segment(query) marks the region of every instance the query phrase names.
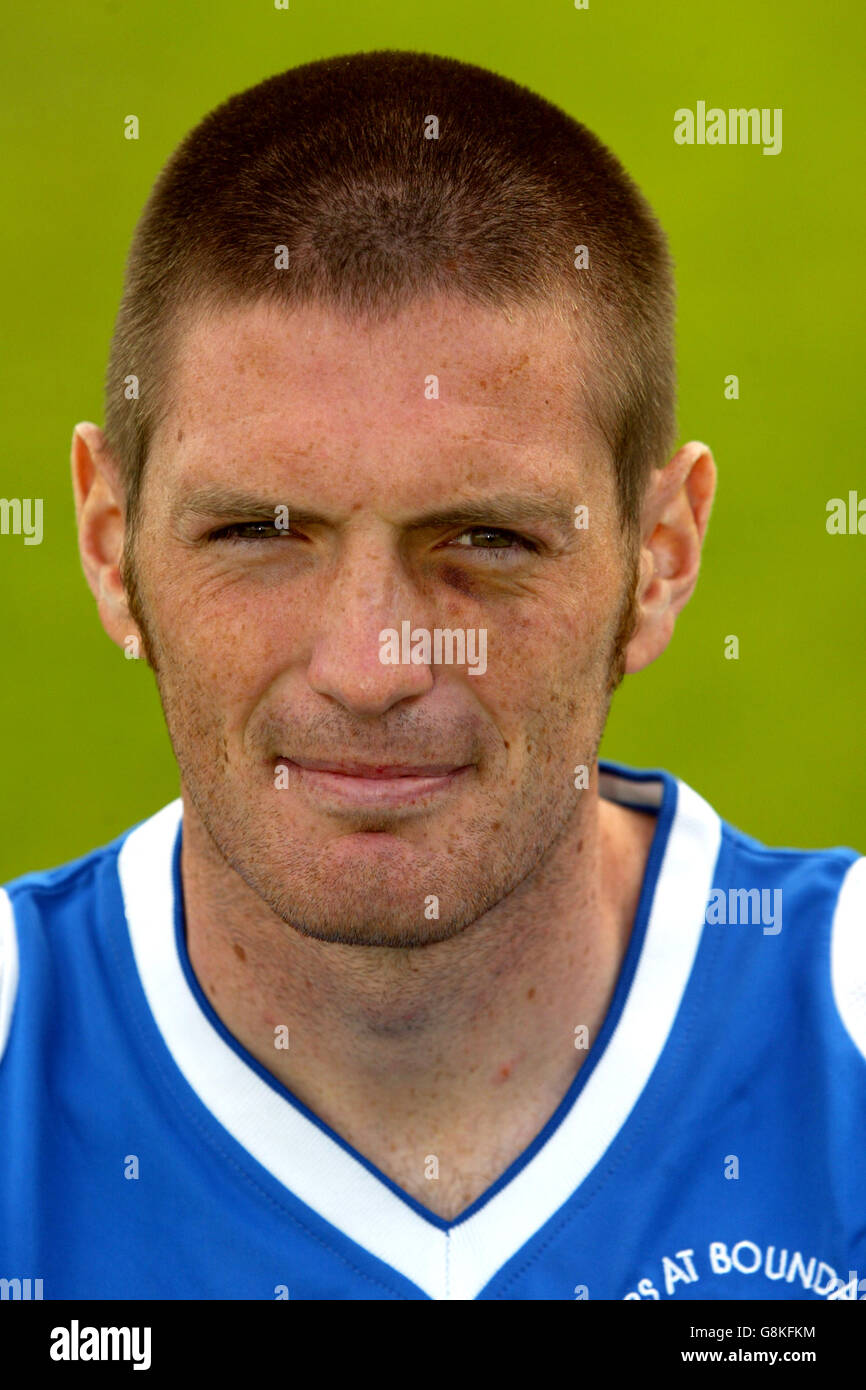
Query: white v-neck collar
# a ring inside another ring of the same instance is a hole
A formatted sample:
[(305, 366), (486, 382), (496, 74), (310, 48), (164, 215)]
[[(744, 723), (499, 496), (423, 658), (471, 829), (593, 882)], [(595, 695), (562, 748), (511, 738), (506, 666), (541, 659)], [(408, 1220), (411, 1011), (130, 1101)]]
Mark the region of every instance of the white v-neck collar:
[[(580, 1186), (618, 1134), (641, 1095), (661, 1055), (689, 979), (703, 924), (721, 837), (720, 819), (704, 800), (682, 782), (668, 779), (676, 798), (637, 965), (618, 1020), (583, 1087), (551, 1133), (515, 1174), (469, 1215), (450, 1226), (426, 1217), (287, 1096), (274, 1088), (222, 1036), (201, 1007), (185, 975), (176, 941), (173, 860), (183, 806), (178, 798), (128, 834), (119, 853), (118, 870), (133, 953), (148, 1006), (177, 1067), (209, 1112), (274, 1178), (352, 1241), (402, 1274), (432, 1299), (474, 1299), (503, 1265), (513, 1257)], [(659, 805), (664, 784), (659, 776), (601, 769), (600, 788), (606, 798), (634, 805)]]

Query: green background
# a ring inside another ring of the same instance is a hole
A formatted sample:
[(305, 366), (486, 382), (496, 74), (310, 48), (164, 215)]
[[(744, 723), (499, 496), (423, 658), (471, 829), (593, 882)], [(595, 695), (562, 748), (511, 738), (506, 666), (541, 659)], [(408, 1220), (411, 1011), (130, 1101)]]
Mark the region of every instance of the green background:
[[(866, 486), (861, 450), (863, 193), (860, 161), (863, 23), (861, 5), (740, 1), (714, 5), (593, 1), (581, 12), (568, 0), (441, 0), (427, 5), (292, 0), (288, 12), (248, 0), (110, 0), (85, 5), (33, 4), (8, 15), (2, 117), (7, 211), (0, 262), (7, 327), (0, 371), (6, 427), (0, 496), (45, 498), (42, 546), (0, 535), (0, 582), (3, 594), (0, 879), (66, 861), (103, 843), (177, 795), (177, 776), (153, 681), (145, 664), (126, 660), (104, 635), (78, 561), (68, 461), (72, 426), (80, 419), (103, 420), (102, 379), (131, 231), (159, 167), (187, 130), (225, 97), (287, 67), (333, 54), (380, 48), (424, 50), (480, 63), (539, 91), (589, 126), (617, 153), (652, 203), (671, 239), (679, 286), (680, 440), (703, 438), (715, 451), (721, 479), (699, 586), (668, 651), (652, 669), (626, 680), (615, 702), (602, 753), (635, 765), (665, 767), (690, 783), (727, 818), (768, 843), (797, 846), (848, 844), (866, 851), (864, 676), (866, 669), (866, 536), (830, 536), (825, 527), (827, 501)], [(784, 108), (783, 149), (771, 158), (757, 146), (676, 146), (672, 113), (700, 101), (719, 107)], [(140, 117), (140, 140), (122, 138), (127, 114)], [(724, 399), (724, 377), (740, 378), (740, 400)], [(740, 638), (739, 661), (723, 658), (727, 635)]]

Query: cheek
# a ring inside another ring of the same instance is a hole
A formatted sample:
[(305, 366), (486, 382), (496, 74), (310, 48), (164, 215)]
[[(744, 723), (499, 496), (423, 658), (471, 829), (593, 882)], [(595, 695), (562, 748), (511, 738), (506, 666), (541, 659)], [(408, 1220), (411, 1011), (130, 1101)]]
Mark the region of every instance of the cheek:
[(602, 570), (593, 575), (590, 581), (561, 612), (560, 637), (563, 656), (563, 667), (579, 675), (588, 676), (595, 670), (608, 669), (612, 645), (620, 620), (622, 601), (620, 577)]
[[(545, 603), (543, 595), (530, 614), (516, 610), (495, 634), (505, 649), (500, 659), (510, 666), (512, 686), (525, 690), (528, 704), (534, 692), (536, 704), (545, 691), (553, 691), (556, 687), (591, 680), (594, 672), (606, 667), (616, 614), (611, 611), (611, 600), (598, 589), (579, 593), (564, 600), (562, 590), (548, 594), (549, 602)], [(494, 659), (492, 648), (489, 662), (492, 667)]]
[(505, 676), (499, 683), (503, 691), (501, 708), (505, 724), (525, 742), (527, 753), (548, 763), (569, 759), (575, 739), (581, 747), (592, 743), (605, 716), (609, 701), (608, 680), (617, 615), (613, 601), (599, 586), (595, 592), (556, 607), (540, 624), (517, 620), (508, 630), (509, 656)]
[(197, 729), (241, 726), (263, 693), (292, 660), (290, 619), (287, 615), (287, 605), (270, 605), (275, 611), (269, 612), (260, 599), (235, 591), (230, 595), (223, 594), (218, 602), (211, 594), (205, 603), (200, 595), (183, 601), (167, 597), (154, 616), (160, 651), (159, 670), (160, 685), (166, 705)]
[(489, 646), (487, 675), (478, 681), (479, 696), (508, 746), (512, 761), (523, 756), (549, 758), (563, 755), (572, 742), (572, 730), (595, 728), (602, 705), (607, 667), (606, 647), (599, 650), (599, 625), (588, 621), (584, 614), (538, 624), (517, 618), (499, 631), (497, 647)]

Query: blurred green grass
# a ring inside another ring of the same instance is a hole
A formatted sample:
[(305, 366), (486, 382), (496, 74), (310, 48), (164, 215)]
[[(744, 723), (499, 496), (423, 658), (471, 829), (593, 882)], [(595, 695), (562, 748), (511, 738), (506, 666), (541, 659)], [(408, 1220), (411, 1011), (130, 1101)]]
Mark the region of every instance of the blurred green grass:
[[(44, 498), (45, 537), (41, 547), (0, 535), (0, 583), (3, 592), (0, 880), (70, 859), (106, 841), (177, 794), (176, 772), (152, 679), (143, 664), (126, 661), (103, 634), (78, 563), (68, 464), (71, 429), (78, 419), (102, 420), (102, 379), (130, 234), (156, 173), (185, 132), (224, 97), (282, 69), (330, 54), (384, 48), (425, 50), (479, 62), (541, 92), (587, 124), (618, 154), (650, 199), (671, 238), (679, 284), (680, 439), (702, 438), (713, 446), (721, 476), (699, 587), (664, 658), (618, 692), (602, 753), (638, 766), (663, 766), (683, 777), (733, 822), (770, 843), (807, 846), (843, 843), (866, 849), (864, 677), (866, 673), (866, 537), (827, 535), (826, 500), (866, 486), (861, 452), (863, 195), (859, 138), (863, 13), (853, 2), (824, 7), (771, 0), (757, 11), (745, 0), (711, 10), (663, 0), (652, 5), (533, 3), (442, 0), (434, 7), (293, 0), (287, 12), (263, 4), (107, 0), (83, 9), (44, 2), (6, 15), (6, 76), (0, 112), (7, 196), (0, 259), (6, 320), (0, 379), (8, 431), (0, 475), (0, 496)], [(765, 158), (758, 147), (683, 147), (673, 144), (673, 111), (702, 101), (721, 106), (784, 108), (782, 154)], [(123, 140), (123, 118), (139, 116), (140, 141)], [(724, 377), (739, 375), (740, 400), (724, 400)], [(740, 660), (723, 659), (727, 634), (740, 637)]]

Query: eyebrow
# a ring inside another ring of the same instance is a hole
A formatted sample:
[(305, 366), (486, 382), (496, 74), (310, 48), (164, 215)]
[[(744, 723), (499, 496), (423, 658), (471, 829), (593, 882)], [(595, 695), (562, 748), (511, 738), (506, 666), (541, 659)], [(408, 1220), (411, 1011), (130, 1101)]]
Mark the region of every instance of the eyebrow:
[[(486, 498), (460, 500), (452, 506), (432, 509), (404, 523), (404, 530), (445, 529), (459, 525), (512, 526), (535, 522), (552, 525), (573, 537), (574, 503), (561, 497), (544, 498), (533, 495), (502, 493)], [(275, 499), (217, 485), (203, 487), (186, 494), (177, 504), (172, 513), (174, 520), (190, 515), (207, 516), (253, 517), (259, 519), (283, 506), (287, 507), (290, 525), (333, 525), (333, 519), (307, 508), (294, 507), (283, 498)]]
[(544, 498), (511, 494), (499, 494), (486, 499), (459, 502), (452, 507), (434, 510), (414, 519), (409, 525), (409, 529), (443, 529), (459, 524), (519, 525), (533, 522), (548, 523), (572, 533), (574, 521), (574, 504), (561, 498)]

